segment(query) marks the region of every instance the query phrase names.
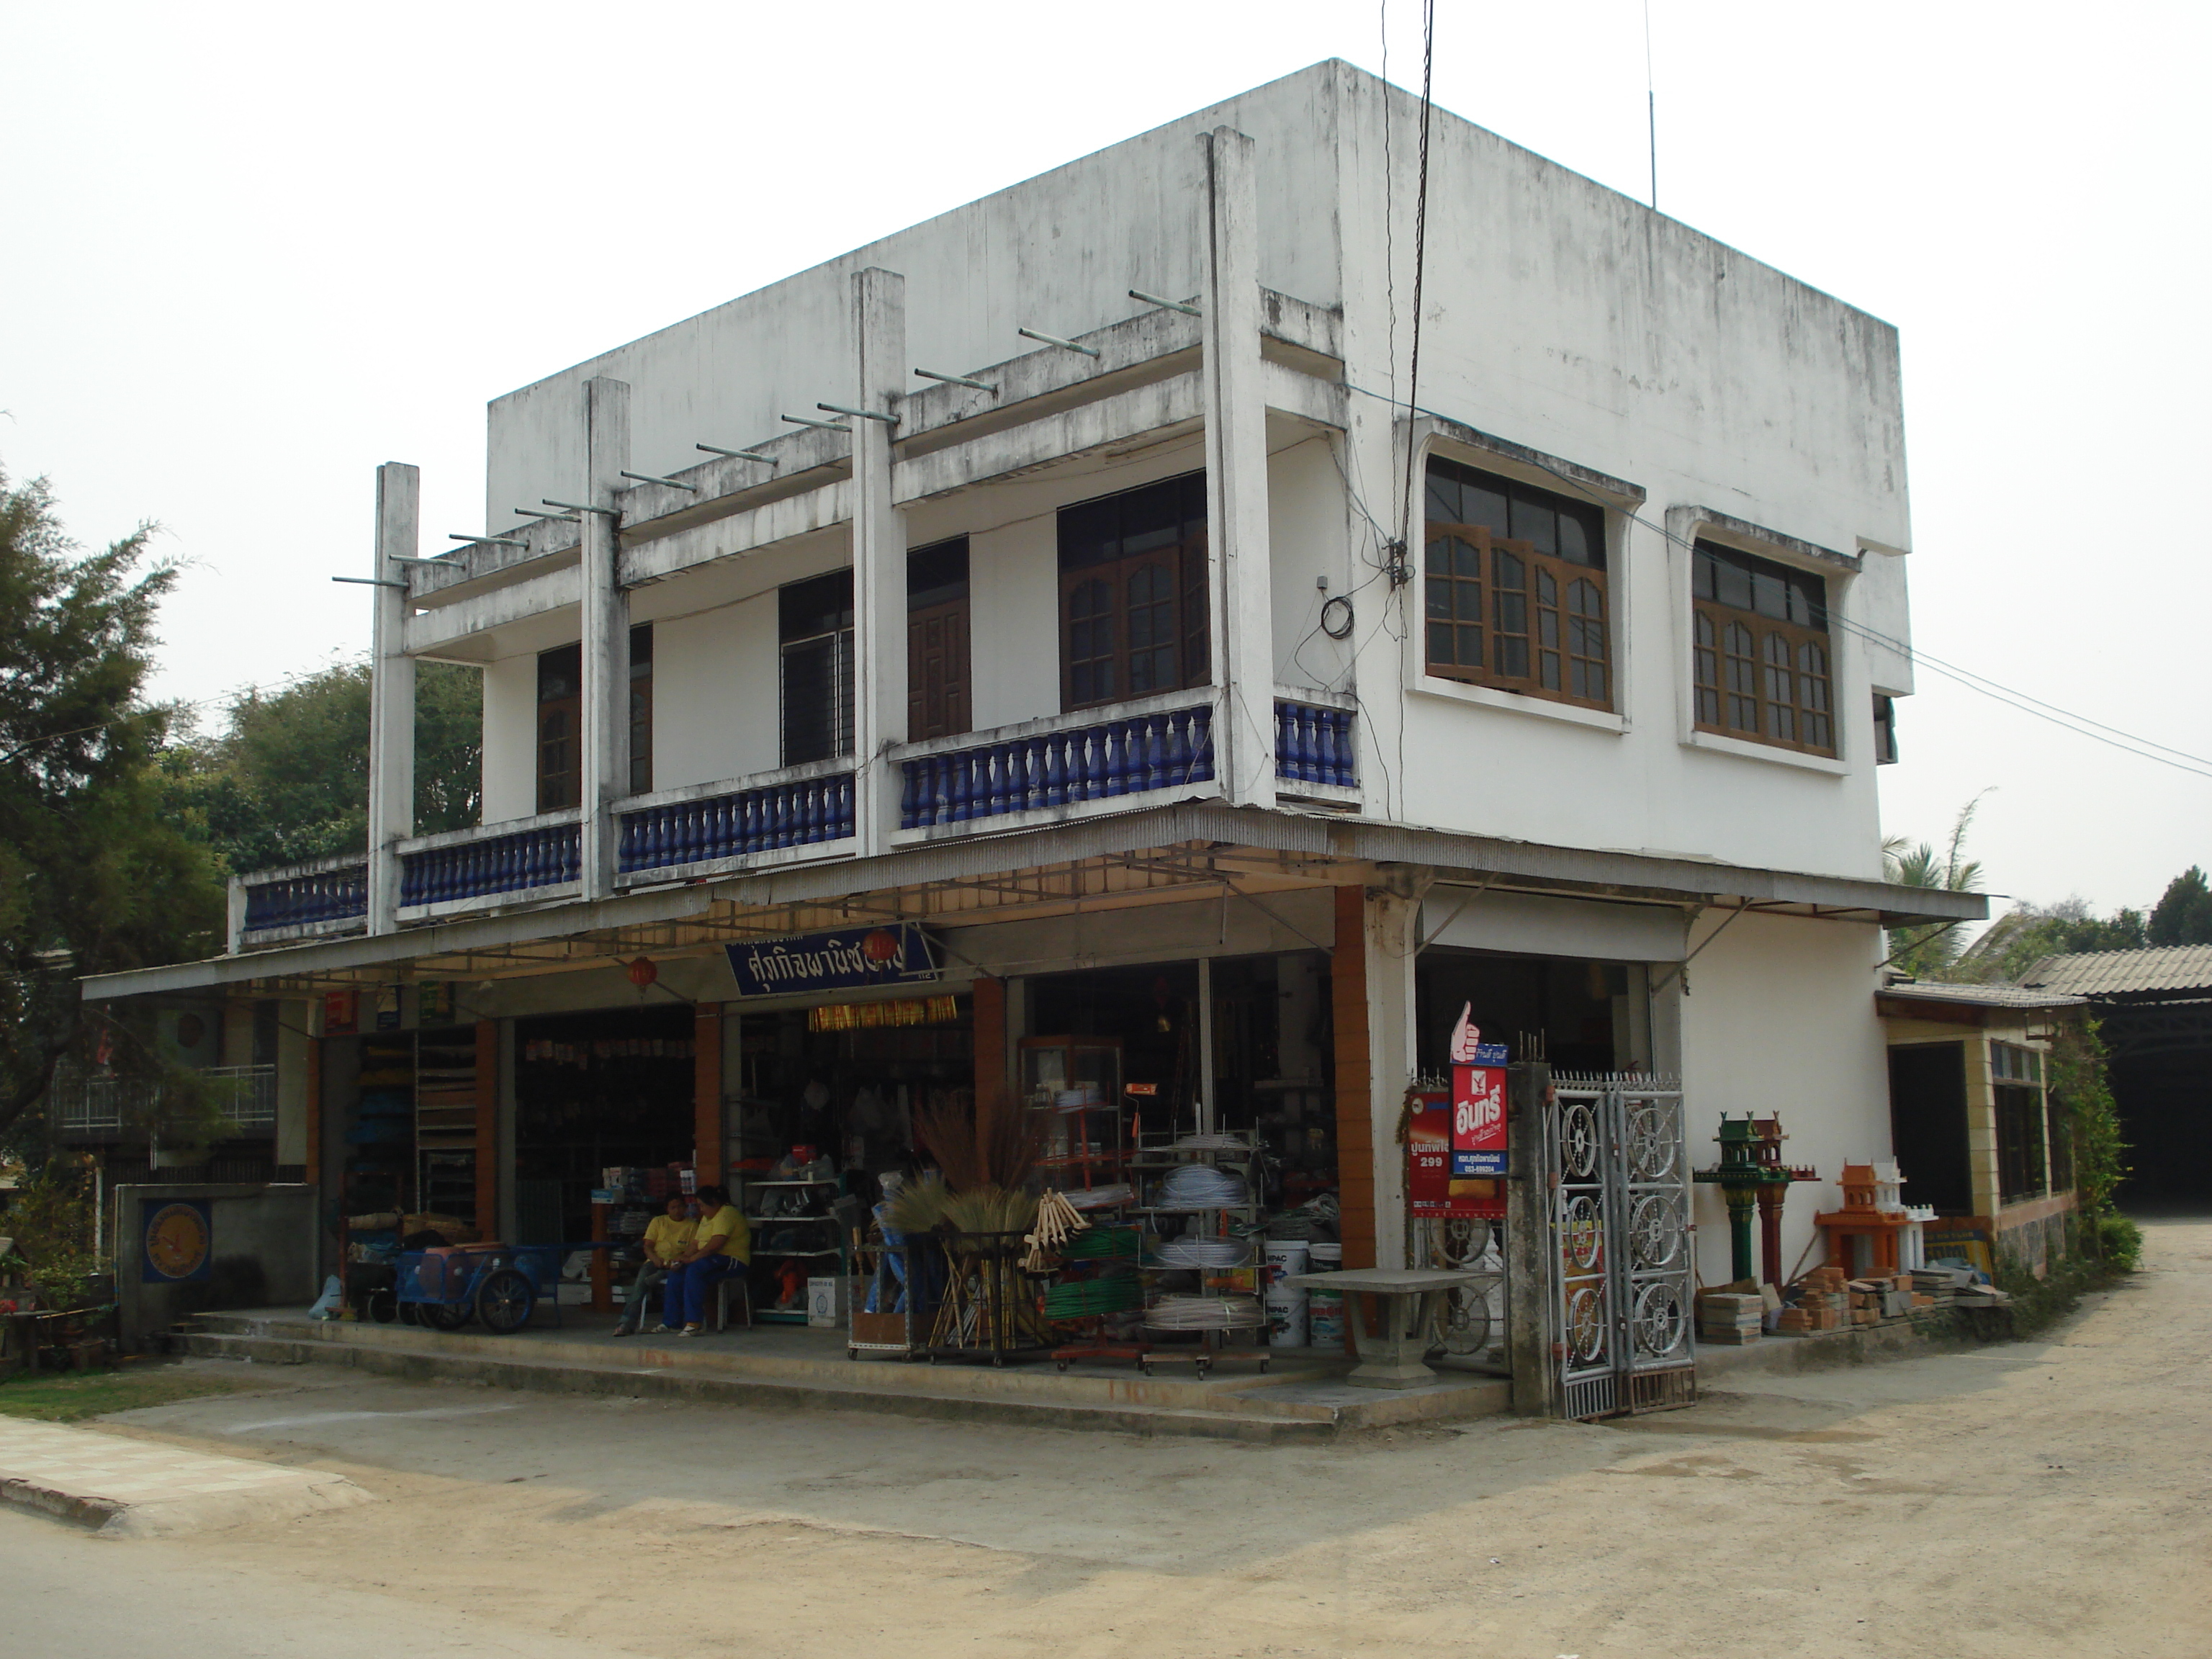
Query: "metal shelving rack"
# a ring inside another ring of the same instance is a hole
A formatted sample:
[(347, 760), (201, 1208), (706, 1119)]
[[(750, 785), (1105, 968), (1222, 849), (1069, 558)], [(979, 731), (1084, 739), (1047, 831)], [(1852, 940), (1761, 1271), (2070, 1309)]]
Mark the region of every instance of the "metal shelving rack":
[[(833, 1199), (843, 1184), (841, 1177), (766, 1180), (738, 1176), (738, 1204), (753, 1233), (753, 1266), (758, 1267), (765, 1257), (836, 1261), (837, 1276), (850, 1276), (849, 1243), (840, 1219), (828, 1212), (829, 1199), (823, 1199), (822, 1212), (799, 1215), (766, 1215), (757, 1212), (756, 1194), (767, 1189), (820, 1192), (826, 1189)], [(824, 1242), (801, 1249), (771, 1248), (764, 1244), (763, 1229), (784, 1226), (806, 1228)], [(808, 1316), (807, 1308), (776, 1309), (757, 1304), (752, 1316), (757, 1322), (805, 1324)]]
[[(1242, 1267), (1209, 1271), (1206, 1279), (1237, 1279), (1241, 1287), (1232, 1293), (1261, 1298), (1262, 1249), (1258, 1237), (1262, 1211), (1262, 1152), (1250, 1136), (1229, 1146), (1194, 1146), (1180, 1144), (1202, 1136), (1170, 1131), (1138, 1139), (1127, 1161), (1129, 1177), (1137, 1186), (1140, 1201), (1128, 1212), (1144, 1225), (1152, 1263), (1141, 1269), (1148, 1282), (1147, 1308), (1154, 1302), (1149, 1286), (1160, 1273), (1178, 1270), (1161, 1267), (1157, 1261), (1158, 1227), (1162, 1218), (1196, 1218), (1199, 1237), (1231, 1237), (1232, 1220), (1243, 1224), (1237, 1231), (1249, 1238), (1253, 1258)], [(1242, 1205), (1165, 1209), (1144, 1202), (1155, 1182), (1163, 1182), (1177, 1167), (1197, 1164), (1237, 1174), (1244, 1182), (1246, 1197)], [(1255, 1349), (1227, 1348), (1221, 1340), (1226, 1331), (1203, 1330), (1196, 1347), (1148, 1344), (1139, 1362), (1147, 1372), (1159, 1360), (1194, 1359), (1202, 1377), (1215, 1362), (1225, 1358), (1254, 1358), (1265, 1369), (1271, 1357), (1262, 1325), (1256, 1333), (1261, 1344)]]

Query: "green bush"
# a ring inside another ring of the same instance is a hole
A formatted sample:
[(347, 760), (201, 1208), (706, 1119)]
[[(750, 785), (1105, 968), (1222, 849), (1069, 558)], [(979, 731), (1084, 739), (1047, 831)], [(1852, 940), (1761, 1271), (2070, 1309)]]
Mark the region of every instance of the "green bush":
[(2143, 1243), (2142, 1231), (2133, 1220), (2116, 1212), (2108, 1212), (2093, 1218), (2088, 1227), (2090, 1249), (2113, 1273), (2133, 1272), (2139, 1267)]

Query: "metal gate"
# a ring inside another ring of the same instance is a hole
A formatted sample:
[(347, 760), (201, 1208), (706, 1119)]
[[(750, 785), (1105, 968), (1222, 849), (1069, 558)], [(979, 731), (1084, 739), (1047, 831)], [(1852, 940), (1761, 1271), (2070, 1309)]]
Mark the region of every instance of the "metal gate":
[(1692, 1291), (1689, 1187), (1680, 1088), (1668, 1080), (1622, 1075), (1577, 1076), (1556, 1074), (1544, 1111), (1545, 1183), (1551, 1194), (1552, 1321), (1561, 1415), (1586, 1419), (1686, 1406), (1696, 1398), (1691, 1325)]

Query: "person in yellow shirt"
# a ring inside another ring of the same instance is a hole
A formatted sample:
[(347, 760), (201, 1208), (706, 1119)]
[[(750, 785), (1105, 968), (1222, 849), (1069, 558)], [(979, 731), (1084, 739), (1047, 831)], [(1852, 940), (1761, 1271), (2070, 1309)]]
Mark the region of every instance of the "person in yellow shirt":
[(680, 1193), (670, 1196), (665, 1214), (654, 1218), (647, 1226), (642, 1246), (645, 1258), (613, 1334), (618, 1338), (633, 1334), (641, 1328), (649, 1290), (664, 1283), (670, 1273), (687, 1260), (697, 1228), (690, 1215), (690, 1201)]
[(748, 1270), (750, 1250), (750, 1227), (741, 1212), (731, 1204), (727, 1190), (718, 1187), (702, 1187), (697, 1193), (700, 1217), (685, 1259), (667, 1278), (662, 1330), (681, 1326), (678, 1334), (687, 1337), (701, 1334), (705, 1310), (715, 1284), (732, 1274)]

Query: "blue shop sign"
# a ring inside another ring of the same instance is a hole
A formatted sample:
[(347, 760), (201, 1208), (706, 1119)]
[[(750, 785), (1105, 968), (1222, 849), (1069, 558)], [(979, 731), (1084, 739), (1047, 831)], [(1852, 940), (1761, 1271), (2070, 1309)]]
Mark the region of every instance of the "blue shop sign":
[(740, 996), (784, 995), (817, 991), (915, 985), (936, 981), (942, 974), (932, 939), (918, 923), (858, 927), (726, 945)]

